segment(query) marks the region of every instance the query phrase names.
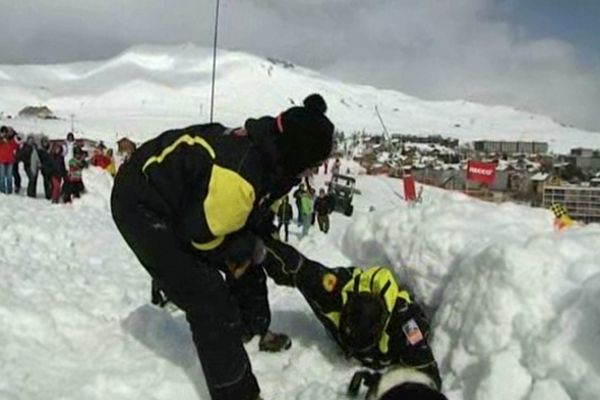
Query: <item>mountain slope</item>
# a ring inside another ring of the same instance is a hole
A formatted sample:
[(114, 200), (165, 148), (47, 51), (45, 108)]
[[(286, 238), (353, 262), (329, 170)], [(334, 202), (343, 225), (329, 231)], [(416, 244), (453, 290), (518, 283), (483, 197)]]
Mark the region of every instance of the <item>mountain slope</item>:
[[(139, 140), (144, 140), (168, 128), (208, 121), (210, 103), (211, 51), (189, 45), (173, 47), (149, 46), (135, 47), (107, 61), (40, 66), (0, 66), (0, 111), (14, 116), (23, 106), (45, 104), (63, 119), (58, 121), (14, 120), (9, 122), (22, 130), (40, 131), (62, 137), (70, 127), (70, 115), (74, 115), (76, 129), (91, 137), (113, 139), (116, 132), (128, 134)], [(381, 134), (382, 129), (375, 113), (375, 105), (379, 108), (389, 131), (418, 134), (440, 134), (457, 137), (464, 141), (486, 138), (548, 141), (553, 151), (565, 151), (574, 146), (598, 146), (600, 135), (559, 125), (547, 117), (521, 112), (504, 106), (486, 106), (461, 100), (438, 102), (421, 100), (398, 92), (336, 81), (309, 70), (284, 62), (264, 59), (238, 52), (219, 51), (215, 107), (215, 119), (229, 125), (241, 125), (246, 117), (277, 113), (293, 104), (299, 104), (306, 95), (312, 92), (322, 92), (329, 104), (329, 116), (343, 131), (363, 130)]]

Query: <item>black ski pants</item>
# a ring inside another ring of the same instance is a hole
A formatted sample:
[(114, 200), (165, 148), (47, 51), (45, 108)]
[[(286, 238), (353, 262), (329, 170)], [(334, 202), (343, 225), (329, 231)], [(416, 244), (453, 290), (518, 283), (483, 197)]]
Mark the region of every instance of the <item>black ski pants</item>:
[(149, 196), (156, 196), (148, 186), (134, 164), (126, 164), (117, 175), (111, 198), (111, 205), (113, 217), (120, 232), (143, 266), (158, 283), (169, 299), (185, 312), (204, 373), (209, 391), (213, 400), (256, 400), (259, 393), (258, 384), (252, 372), (251, 365), (242, 343), (240, 318), (237, 307), (223, 278), (216, 267), (200, 262), (194, 253), (185, 246), (176, 236), (172, 230), (170, 221), (149, 209), (145, 200)]
[(21, 187), (21, 176), (19, 171), (19, 167), (20, 161), (19, 163), (18, 161), (14, 163), (13, 168), (14, 188), (14, 193), (19, 194)]
[(37, 171), (33, 172), (26, 170), (29, 182), (28, 180), (27, 192), (27, 196), (29, 197), (36, 198), (37, 192), (37, 185), (38, 173)]
[(325, 214), (319, 214), (317, 217), (319, 227), (322, 232), (327, 233), (328, 233), (330, 225), (329, 220), (329, 215)]
[(51, 174), (42, 172), (43, 181), (45, 198), (49, 201), (52, 197), (52, 176)]
[(289, 236), (289, 220), (288, 222), (284, 222), (281, 220), (279, 220), (277, 228), (278, 234), (280, 234), (281, 228), (284, 227), (284, 238), (286, 243), (288, 242)]
[(230, 275), (227, 276), (227, 283), (239, 309), (243, 327), (243, 333), (246, 338), (250, 338), (255, 335), (263, 335), (267, 332), (271, 322), (271, 316), (265, 272), (261, 266), (253, 266), (247, 270), (245, 274), (238, 279), (234, 278)]

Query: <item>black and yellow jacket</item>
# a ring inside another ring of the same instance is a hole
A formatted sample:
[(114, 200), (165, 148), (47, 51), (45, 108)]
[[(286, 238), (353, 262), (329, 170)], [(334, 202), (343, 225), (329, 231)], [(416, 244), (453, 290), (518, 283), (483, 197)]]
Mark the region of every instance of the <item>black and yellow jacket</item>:
[[(441, 381), (436, 363), (428, 343), (430, 328), (428, 320), (420, 306), (416, 304), (408, 291), (400, 287), (391, 271), (384, 267), (372, 267), (364, 270), (356, 267), (346, 267), (330, 268), (304, 257), (292, 247), (275, 240), (266, 241), (268, 255), (264, 265), (267, 272), (277, 283), (298, 288), (316, 315), (328, 332), (344, 350), (370, 368), (381, 369), (391, 365), (401, 365), (421, 370), (426, 373), (441, 387)], [(384, 331), (377, 345), (363, 353), (357, 353), (344, 347), (344, 343), (340, 339), (339, 329), (341, 311), (348, 298), (353, 293), (365, 291), (376, 294), (382, 297), (389, 315), (385, 323)]]
[(254, 228), (260, 224), (261, 213), (265, 212), (277, 196), (289, 191), (295, 182), (278, 179), (274, 176), (273, 158), (261, 137), (262, 132), (253, 132), (254, 136), (245, 130), (231, 130), (219, 124), (206, 124), (168, 131), (145, 143), (133, 154), (126, 167), (140, 174), (140, 190), (144, 191), (143, 197), (144, 206), (161, 216), (171, 224), (173, 230), (182, 242), (200, 255), (211, 257), (231, 248), (235, 242), (248, 247), (247, 252), (251, 252), (253, 241), (247, 236), (254, 234)]

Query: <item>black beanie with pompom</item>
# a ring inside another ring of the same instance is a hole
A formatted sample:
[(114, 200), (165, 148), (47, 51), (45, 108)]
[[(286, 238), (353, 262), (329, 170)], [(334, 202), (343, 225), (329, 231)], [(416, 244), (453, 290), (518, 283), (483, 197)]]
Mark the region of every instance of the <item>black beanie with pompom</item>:
[(285, 111), (276, 118), (277, 128), (277, 135), (275, 143), (279, 153), (282, 166), (286, 174), (291, 176), (299, 174), (308, 168), (317, 166), (329, 157), (332, 150), (334, 126), (325, 115), (327, 108), (326, 102), (320, 94), (312, 94), (303, 101), (304, 106), (293, 107)]

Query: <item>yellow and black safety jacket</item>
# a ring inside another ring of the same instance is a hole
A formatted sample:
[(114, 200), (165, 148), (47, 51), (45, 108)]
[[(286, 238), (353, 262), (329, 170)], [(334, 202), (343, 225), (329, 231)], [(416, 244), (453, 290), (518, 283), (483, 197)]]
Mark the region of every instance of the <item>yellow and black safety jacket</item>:
[[(266, 241), (268, 255), (264, 265), (267, 272), (278, 284), (297, 287), (328, 332), (347, 353), (356, 358), (367, 367), (379, 369), (392, 365), (401, 365), (421, 370), (426, 373), (441, 387), (441, 381), (436, 363), (428, 343), (430, 328), (428, 320), (420, 306), (415, 303), (409, 292), (399, 286), (391, 270), (384, 267), (372, 267), (364, 270), (356, 267), (346, 267), (330, 268), (304, 257), (292, 247), (275, 240)], [(340, 318), (342, 310), (349, 297), (358, 292), (368, 292), (381, 296), (388, 313), (383, 332), (377, 344), (363, 352), (357, 352), (352, 349), (347, 349), (340, 337)]]
[[(133, 154), (127, 165), (128, 169), (134, 168), (139, 171), (141, 178), (140, 190), (145, 191), (142, 195), (144, 206), (163, 217), (172, 225), (172, 229), (181, 240), (201, 255), (211, 256), (231, 247), (240, 234), (247, 235), (260, 218), (260, 210), (266, 210), (274, 200), (273, 193), (280, 195), (289, 190), (296, 182), (282, 182), (275, 179), (273, 174), (274, 168), (272, 156), (261, 146), (261, 142), (244, 130), (231, 130), (219, 124), (206, 124), (168, 131), (145, 143)], [(247, 247), (244, 252), (251, 253), (253, 242), (245, 236), (236, 242)], [(263, 133), (255, 132), (257, 136)]]

